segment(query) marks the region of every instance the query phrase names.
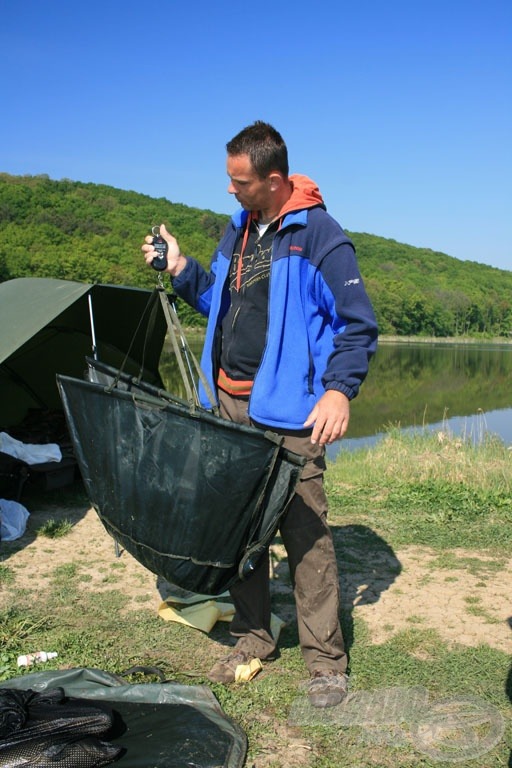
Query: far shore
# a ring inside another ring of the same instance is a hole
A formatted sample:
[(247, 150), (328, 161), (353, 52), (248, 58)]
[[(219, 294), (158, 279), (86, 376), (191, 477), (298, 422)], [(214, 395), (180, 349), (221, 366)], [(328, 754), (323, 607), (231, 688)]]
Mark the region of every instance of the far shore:
[(447, 337), (405, 336), (379, 335), (379, 343), (391, 343), (395, 344), (399, 343), (408, 344), (412, 343), (433, 344), (473, 344), (499, 346), (512, 346), (512, 339), (506, 339), (502, 337), (492, 338), (482, 338), (465, 336)]
[[(465, 336), (445, 337), (421, 336), (410, 336), (388, 335), (384, 334), (379, 336), (379, 343), (408, 344), (457, 344), (497, 346), (512, 346), (512, 338), (508, 339), (501, 337), (486, 338)], [(205, 333), (205, 328), (194, 326), (183, 328), (188, 337), (203, 338)]]

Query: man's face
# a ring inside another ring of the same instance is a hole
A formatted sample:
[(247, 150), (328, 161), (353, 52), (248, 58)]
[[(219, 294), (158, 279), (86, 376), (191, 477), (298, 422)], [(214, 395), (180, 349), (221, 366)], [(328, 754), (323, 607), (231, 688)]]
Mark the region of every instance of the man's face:
[(228, 187), (228, 192), (234, 195), (242, 207), (246, 210), (264, 210), (268, 208), (271, 202), (272, 198), (270, 191), (271, 182), (269, 177), (261, 179), (253, 168), (248, 155), (243, 154), (241, 155), (228, 155), (227, 160), (227, 173), (230, 179)]

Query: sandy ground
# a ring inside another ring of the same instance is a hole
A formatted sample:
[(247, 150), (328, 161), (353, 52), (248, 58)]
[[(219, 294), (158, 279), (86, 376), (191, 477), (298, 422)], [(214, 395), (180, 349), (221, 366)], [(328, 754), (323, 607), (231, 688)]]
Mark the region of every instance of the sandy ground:
[(437, 568), (438, 554), (423, 548), (409, 547), (397, 553), (402, 567), (401, 573), (387, 591), (381, 593), (377, 602), (355, 606), (355, 612), (360, 614), (369, 627), (373, 643), (383, 643), (399, 630), (414, 627), (435, 629), (444, 640), (468, 646), (485, 644), (508, 653), (512, 652), (512, 633), (509, 621), (512, 615), (512, 559), (503, 562), (499, 569), (494, 570), (496, 561), (483, 557), (477, 553), (458, 550), (455, 560), (460, 562), (452, 567)]
[[(371, 569), (358, 560), (358, 551), (338, 544), (344, 529), (333, 528), (339, 554), (343, 607), (365, 620), (374, 643), (383, 643), (400, 631), (414, 627), (436, 630), (444, 640), (469, 646), (484, 644), (506, 652), (512, 652), (512, 633), (509, 621), (512, 616), (512, 559), (489, 558), (476, 552), (457, 550), (448, 561), (441, 562), (438, 554), (424, 547), (408, 547), (398, 552), (379, 552), (374, 555)], [(114, 541), (106, 532), (94, 510), (79, 510), (62, 508), (58, 516), (74, 522), (73, 529), (66, 536), (55, 539), (29, 534), (44, 521), (44, 514), (34, 514), (26, 534), (16, 544), (24, 544), (4, 562), (15, 572), (17, 587), (23, 588), (32, 583), (37, 568), (38, 588), (43, 591), (55, 568), (74, 559), (85, 560), (90, 581), (81, 581), (84, 588), (94, 590), (111, 588), (106, 577), (117, 557)], [(122, 550), (118, 561), (123, 564), (123, 579), (127, 608), (139, 606), (144, 603), (158, 608), (165, 593), (155, 576)], [(277, 565), (273, 584), (275, 591), (290, 590), (285, 576), (284, 551), (277, 544), (273, 549)], [(0, 606), (5, 597), (0, 589)], [(293, 620), (293, 610), (290, 615), (282, 618)]]

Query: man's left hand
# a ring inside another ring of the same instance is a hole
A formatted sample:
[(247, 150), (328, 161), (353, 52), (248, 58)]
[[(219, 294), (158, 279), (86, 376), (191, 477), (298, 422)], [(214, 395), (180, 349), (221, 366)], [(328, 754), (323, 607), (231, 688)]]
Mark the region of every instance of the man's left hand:
[(314, 425), (310, 441), (314, 444), (318, 443), (321, 445), (329, 444), (343, 437), (348, 427), (350, 415), (350, 401), (344, 394), (336, 390), (327, 390), (317, 403), (304, 423), (305, 428)]

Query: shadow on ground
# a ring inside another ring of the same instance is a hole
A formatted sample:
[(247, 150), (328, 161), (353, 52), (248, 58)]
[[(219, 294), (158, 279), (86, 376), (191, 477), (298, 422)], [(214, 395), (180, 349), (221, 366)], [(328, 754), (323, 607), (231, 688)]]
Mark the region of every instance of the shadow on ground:
[(353, 612), (354, 607), (376, 603), (380, 597), (394, 582), (401, 572), (402, 566), (391, 546), (372, 529), (364, 525), (355, 524), (353, 525), (332, 527), (340, 574), (342, 612), (341, 621), (347, 652), (352, 647), (354, 639)]
[(29, 513), (24, 534), (12, 541), (0, 541), (0, 557), (2, 561), (7, 560), (10, 555), (30, 545), (37, 537), (38, 530), (50, 521), (61, 522), (65, 520), (74, 526), (86, 515), (91, 505), (87, 499), (81, 478), (78, 474), (73, 482), (63, 488), (51, 489), (47, 490), (35, 484), (27, 484), (24, 488), (19, 502)]
[[(356, 524), (343, 526), (331, 526), (339, 569), (341, 593), (341, 622), (347, 653), (354, 643), (353, 610), (356, 605), (365, 605), (377, 602), (383, 592), (389, 589), (401, 572), (402, 566), (392, 548), (383, 538), (370, 528), (363, 525)], [(280, 644), (281, 648), (296, 646), (298, 640), (296, 631), (295, 610), (293, 596), (286, 557), (282, 557), (274, 567), (274, 578), (271, 584), (273, 599), (273, 610), (289, 623), (283, 634)], [(276, 541), (277, 547), (282, 543), (278, 536)]]

